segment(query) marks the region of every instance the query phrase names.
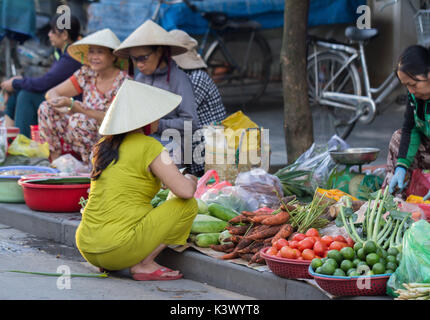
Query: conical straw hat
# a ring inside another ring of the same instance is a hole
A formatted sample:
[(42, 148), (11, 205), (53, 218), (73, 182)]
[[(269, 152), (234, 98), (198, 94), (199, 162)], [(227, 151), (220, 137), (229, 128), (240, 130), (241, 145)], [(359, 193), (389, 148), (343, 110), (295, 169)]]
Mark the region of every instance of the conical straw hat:
[(126, 79), (123, 83), (107, 111), (99, 130), (100, 135), (114, 135), (132, 131), (145, 126), (163, 117), (175, 109), (182, 101), (182, 97), (165, 90), (148, 85), (132, 80)]
[(117, 55), (124, 58), (129, 56), (129, 49), (134, 47), (149, 46), (159, 45), (160, 46), (167, 46), (171, 47), (171, 56), (182, 54), (186, 52), (187, 48), (180, 43), (171, 36), (167, 31), (156, 23), (151, 20), (147, 20), (123, 41), (121, 44), (114, 52)]
[(197, 51), (198, 42), (184, 31), (175, 29), (170, 31), (169, 34), (182, 44), (188, 48), (188, 50), (186, 53), (172, 57), (179, 67), (183, 69), (193, 69), (208, 68), (205, 62)]
[[(67, 50), (70, 56), (81, 63), (87, 65), (89, 64), (87, 58), (90, 45), (103, 46), (115, 50), (120, 45), (120, 41), (114, 33), (110, 29), (106, 28), (91, 34), (76, 42), (69, 46)], [(127, 59), (118, 58), (116, 65), (123, 70), (128, 70), (128, 63)]]

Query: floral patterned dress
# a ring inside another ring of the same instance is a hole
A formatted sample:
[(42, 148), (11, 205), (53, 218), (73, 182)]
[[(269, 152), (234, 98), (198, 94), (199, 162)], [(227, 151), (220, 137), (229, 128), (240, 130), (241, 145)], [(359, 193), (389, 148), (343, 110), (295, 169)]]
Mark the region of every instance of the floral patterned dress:
[[(98, 132), (100, 124), (94, 118), (90, 118), (82, 113), (64, 113), (55, 108), (50, 107), (45, 100), (40, 106), (38, 112), (38, 118), (41, 142), (48, 142), (51, 152), (62, 153), (74, 152), (81, 157), (82, 161), (86, 164), (90, 164), (90, 157), (93, 145), (101, 138)], [(115, 79), (111, 89), (104, 93), (99, 90), (96, 85), (97, 74), (87, 66), (84, 65), (69, 78), (79, 93), (82, 93), (83, 108), (106, 112), (110, 104), (124, 80), (131, 77), (126, 72), (120, 71)]]

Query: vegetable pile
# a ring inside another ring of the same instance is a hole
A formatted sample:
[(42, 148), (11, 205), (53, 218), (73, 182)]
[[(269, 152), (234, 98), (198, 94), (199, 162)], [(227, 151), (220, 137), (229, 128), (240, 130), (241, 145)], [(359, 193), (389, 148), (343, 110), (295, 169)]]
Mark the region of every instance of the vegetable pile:
[(395, 292), (400, 295), (394, 300), (430, 300), (430, 284), (428, 283), (412, 283), (406, 284), (406, 283), (402, 285), (407, 289), (399, 289), (395, 291)]

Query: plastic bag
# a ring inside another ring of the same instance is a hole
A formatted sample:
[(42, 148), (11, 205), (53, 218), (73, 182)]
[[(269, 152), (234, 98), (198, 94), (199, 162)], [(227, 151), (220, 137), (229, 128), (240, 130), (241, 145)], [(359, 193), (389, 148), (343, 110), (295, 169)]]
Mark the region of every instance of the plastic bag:
[(408, 212), (412, 213), (412, 219), (415, 221), (417, 221), (421, 219), (426, 219), (426, 216), (423, 209), (417, 204), (413, 203), (406, 202), (401, 199), (399, 199), (399, 203), (400, 202), (398, 205), (401, 210), (401, 211)]
[(4, 118), (3, 116), (0, 120), (0, 163), (2, 163), (6, 160), (6, 156), (8, 148), (7, 137), (7, 129), (4, 124)]
[(91, 169), (89, 166), (85, 165), (70, 154), (65, 154), (56, 159), (52, 162), (52, 166), (56, 168), (62, 172), (65, 172), (71, 174), (90, 173)]
[(311, 147), (294, 162), (298, 165), (296, 170), (304, 170), (313, 171), (313, 184), (314, 188), (321, 186), (325, 186), (328, 180), (331, 170), (337, 165), (331, 157), (329, 152), (341, 150), (349, 148), (349, 146), (346, 142), (336, 135), (333, 135), (328, 142), (327, 145), (322, 145), (313, 143)]
[(279, 197), (283, 198), (283, 192), (282, 185), (279, 178), (266, 172), (265, 170), (257, 168), (247, 172), (240, 173), (236, 179), (235, 186), (240, 188), (239, 192), (240, 196), (246, 199), (254, 198), (259, 203), (259, 207), (267, 207), (277, 209), (280, 205)]
[(425, 196), (430, 189), (430, 173), (425, 173), (428, 171), (424, 171), (420, 169), (417, 169), (413, 170), (411, 178), (406, 191), (406, 196), (412, 195), (421, 196)]
[(30, 157), (49, 158), (49, 144), (45, 142), (45, 143), (41, 144), (37, 142), (30, 139), (24, 135), (18, 134), (17, 136), (11, 144), (8, 149), (8, 153), (12, 155), (21, 155)]
[(254, 198), (246, 198), (241, 192), (241, 188), (234, 186), (228, 186), (221, 189), (209, 189), (202, 195), (200, 199), (206, 202), (208, 205), (212, 203), (216, 203), (228, 208), (232, 209), (238, 212), (245, 211), (254, 211), (258, 209), (259, 205), (258, 201)]
[(402, 246), (402, 256), (400, 264), (394, 273), (392, 274), (387, 283), (387, 294), (394, 297), (398, 295), (394, 292), (398, 289), (405, 289), (402, 283), (430, 283), (430, 223), (424, 220), (419, 220), (413, 224), (404, 234)]

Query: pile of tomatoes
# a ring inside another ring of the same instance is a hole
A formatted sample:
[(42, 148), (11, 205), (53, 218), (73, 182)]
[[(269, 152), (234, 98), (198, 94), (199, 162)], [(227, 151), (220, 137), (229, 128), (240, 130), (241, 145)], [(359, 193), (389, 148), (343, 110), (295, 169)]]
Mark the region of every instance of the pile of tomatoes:
[(334, 237), (326, 235), (321, 237), (317, 229), (311, 228), (304, 233), (296, 233), (288, 240), (282, 238), (278, 240), (267, 250), (266, 254), (289, 259), (306, 260), (311, 260), (315, 258), (323, 258), (327, 256), (327, 252), (331, 250), (340, 250), (345, 247), (354, 247), (354, 241), (350, 238), (345, 238), (341, 235), (336, 236)]

